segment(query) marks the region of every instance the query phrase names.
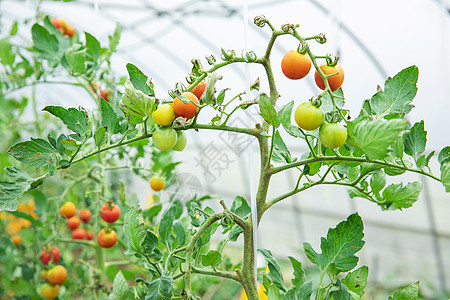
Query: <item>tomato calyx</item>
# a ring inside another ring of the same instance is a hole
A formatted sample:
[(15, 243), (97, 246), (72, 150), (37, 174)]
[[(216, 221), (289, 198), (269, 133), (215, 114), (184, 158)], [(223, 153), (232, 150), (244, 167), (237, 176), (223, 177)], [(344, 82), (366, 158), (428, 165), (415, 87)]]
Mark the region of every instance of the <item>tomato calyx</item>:
[[(330, 67), (335, 67), (338, 63), (340, 56), (338, 55), (336, 56), (332, 54), (327, 54), (325, 57), (327, 65)], [(336, 74), (325, 75), (328, 77), (334, 76), (335, 75), (339, 73), (334, 73)]]
[(305, 42), (304, 41), (300, 43), (297, 49), (297, 52), (303, 55), (304, 55), (308, 52), (309, 48), (309, 45)]
[(322, 104), (321, 97), (321, 95), (319, 95), (319, 96), (315, 98), (311, 98), (310, 101), (313, 106), (317, 108), (320, 108)]
[(114, 208), (116, 204), (115, 204), (113, 200), (109, 200), (106, 204), (107, 204), (107, 208), (110, 210)]

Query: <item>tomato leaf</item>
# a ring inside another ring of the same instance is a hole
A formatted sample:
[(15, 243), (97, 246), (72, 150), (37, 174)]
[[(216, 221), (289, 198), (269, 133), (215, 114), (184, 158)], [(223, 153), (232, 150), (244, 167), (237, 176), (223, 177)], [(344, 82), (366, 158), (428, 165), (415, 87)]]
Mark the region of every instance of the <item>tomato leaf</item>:
[(336, 228), (329, 228), (326, 238), (322, 238), (320, 247), (322, 251), (321, 255), (315, 251), (309, 243), (304, 243), (304, 250), (309, 260), (314, 264), (318, 265), (321, 272), (325, 272), (331, 265), (337, 272), (345, 272), (349, 271), (355, 267), (359, 259), (354, 253), (359, 252), (365, 243), (362, 239), (364, 235), (363, 232), (363, 224), (360, 217), (356, 212), (348, 217), (346, 221), (339, 223)]
[(281, 163), (285, 162), (288, 163), (292, 162), (292, 158), (290, 153), (284, 142), (281, 137), (278, 131), (276, 131), (276, 132), (273, 138), (274, 138), (274, 146), (272, 154), (272, 159), (274, 162)]
[(127, 249), (124, 255), (130, 256), (139, 254), (143, 252), (143, 245), (145, 237), (143, 233), (143, 225), (140, 220), (139, 208), (138, 204), (134, 206), (130, 207), (124, 217), (124, 222), (123, 231), (126, 243)]
[(406, 133), (403, 136), (404, 152), (409, 155), (417, 159), (419, 154), (424, 153), (425, 149), (427, 138), (426, 140), (427, 133), (424, 129), (424, 121), (414, 123), (414, 126)]
[(377, 115), (382, 117), (393, 114), (396, 117), (403, 115), (411, 110), (411, 106), (409, 104), (413, 99), (417, 92), (418, 68), (414, 65), (403, 70), (392, 78), (388, 78), (385, 83), (385, 89), (384, 91), (380, 88), (378, 92), (371, 98), (371, 108)]
[(357, 144), (369, 158), (376, 159), (384, 159), (388, 152), (389, 148), (404, 129), (408, 121), (401, 119), (393, 119), (388, 121), (382, 120), (365, 120), (358, 123), (353, 129), (353, 133), (355, 137)]
[(100, 55), (100, 53), (101, 47), (99, 42), (94, 36), (87, 32), (85, 32), (86, 46), (86, 52), (92, 59), (95, 63), (96, 63)]
[(69, 130), (71, 130), (77, 134), (71, 136), (78, 141), (82, 141), (87, 138), (91, 136), (90, 124), (88, 115), (85, 109), (81, 107), (77, 108), (72, 108), (66, 109), (60, 106), (47, 106), (42, 110), (48, 112), (58, 118), (62, 120)]
[(304, 283), (306, 279), (305, 275), (301, 262), (300, 262), (293, 257), (289, 256), (288, 258), (289, 258), (293, 267), (294, 271), (294, 277), (292, 280), (293, 285), (299, 287)]
[(384, 187), (386, 184), (386, 182), (385, 173), (380, 170), (380, 171), (373, 174), (370, 179), (370, 186), (374, 194), (378, 194)]
[(446, 192), (450, 192), (450, 160), (446, 160), (446, 161), (442, 163), (440, 168), (441, 174), (441, 178), (440, 178), (445, 188)]
[(111, 135), (115, 134), (120, 132), (120, 128), (119, 119), (118, 117), (108, 102), (103, 98), (101, 98), (101, 105), (102, 125), (107, 127), (107, 132)]
[(346, 277), (342, 279), (342, 283), (346, 285), (349, 291), (354, 293), (361, 297), (365, 292), (364, 290), (367, 284), (368, 272), (368, 268), (367, 266), (363, 266), (352, 272), (348, 273)]
[(269, 98), (266, 94), (264, 94), (264, 93), (260, 95), (259, 102), (259, 106), (261, 115), (267, 123), (275, 127), (278, 127), (280, 123), (277, 117), (277, 113), (274, 107)]
[(0, 211), (13, 211), (17, 210), (19, 203), (18, 199), (22, 194), (28, 190), (29, 185), (25, 185), (14, 182), (4, 181), (0, 181)]
[(107, 129), (106, 127), (101, 127), (99, 128), (98, 128), (94, 135), (95, 144), (99, 149), (102, 145), (106, 144), (108, 137), (106, 133)]
[(303, 134), (298, 127), (292, 125), (291, 119), (292, 109), (295, 101), (291, 101), (282, 107), (278, 114), (278, 119), (279, 121), (282, 125), (286, 132), (292, 136), (297, 137), (304, 138)]
[[(322, 100), (322, 104), (320, 107), (325, 115), (328, 113), (330, 113), (335, 110), (334, 107), (331, 97), (329, 93), (325, 93), (321, 99)], [(343, 108), (345, 103), (343, 98), (335, 98), (335, 102), (338, 108)], [(342, 89), (338, 89), (333, 94), (341, 97), (345, 97), (344, 96)]]
[(134, 299), (132, 291), (130, 289), (128, 284), (123, 275), (121, 271), (119, 271), (116, 275), (114, 279), (112, 292), (109, 296), (108, 300), (121, 300)]
[(172, 296), (172, 290), (174, 282), (174, 281), (171, 277), (165, 276), (161, 276), (161, 278), (159, 278), (151, 282), (149, 286), (149, 290), (147, 294), (144, 299), (145, 300), (170, 300)]
[(284, 282), (283, 276), (280, 267), (278, 263), (272, 254), (270, 250), (264, 249), (258, 249), (259, 252), (265, 257), (269, 270), (270, 271), (268, 275), (270, 278), (278, 288), (285, 292), (287, 292), (287, 288)]
[(140, 90), (134, 88), (130, 80), (127, 80), (125, 84), (125, 92), (122, 97), (120, 101), (120, 107), (124, 113), (129, 123), (134, 124), (138, 124), (143, 123), (145, 118), (149, 117), (156, 107), (155, 102), (156, 98), (149, 96), (145, 94)]
[(110, 55), (115, 51), (120, 39), (121, 31), (122, 30), (121, 25), (118, 21), (116, 24), (116, 26), (115, 30), (113, 34), (114, 35), (109, 36), (109, 55)]
[(4, 39), (0, 39), (0, 60), (3, 65), (7, 65), (12, 66), (14, 62), (15, 58), (15, 54), (12, 50), (12, 47), (10, 43), (8, 38), (2, 38)]
[(405, 287), (394, 293), (394, 295), (389, 297), (389, 300), (404, 300), (402, 299), (414, 300), (418, 298), (419, 294), (419, 281), (415, 283)]
[(167, 241), (168, 241), (169, 237), (171, 234), (173, 223), (175, 219), (176, 212), (177, 210), (175, 205), (173, 205), (167, 209), (163, 214), (160, 223), (159, 230), (160, 240), (165, 243)]
[(81, 45), (79, 44), (74, 44), (69, 48), (65, 51), (64, 58), (64, 59), (68, 66), (64, 65), (70, 72), (76, 74), (80, 75), (85, 73), (87, 68), (86, 59), (86, 55), (87, 49)]
[(247, 202), (244, 198), (240, 196), (236, 196), (234, 200), (230, 209), (230, 211), (234, 213), (240, 217), (244, 219), (246, 219), (250, 216), (251, 210), (251, 209)]
[(59, 60), (58, 55), (59, 46), (58, 41), (55, 35), (49, 33), (46, 28), (38, 24), (34, 24), (32, 28), (32, 37), (34, 45), (34, 49), (39, 53), (41, 57), (51, 62), (55, 62), (55, 60)]
[(204, 266), (208, 266), (215, 267), (219, 265), (222, 261), (221, 253), (215, 250), (210, 250), (206, 255), (202, 255), (201, 258), (203, 267)]
[(29, 165), (37, 167), (36, 169), (44, 166), (55, 165), (57, 157), (56, 158), (57, 153), (50, 143), (43, 139), (37, 138), (31, 138), (31, 141), (27, 141), (16, 144), (9, 149), (8, 153), (18, 160)]
[(385, 188), (385, 190), (381, 193), (387, 203), (383, 204), (384, 205), (386, 204), (388, 209), (392, 204), (395, 209), (399, 209), (411, 207), (413, 203), (417, 201), (422, 188), (422, 185), (420, 181), (417, 181), (406, 184), (403, 188), (403, 183), (396, 184), (392, 184)]
[(146, 95), (150, 96), (154, 96), (155, 94), (153, 89), (153, 85), (146, 75), (139, 69), (134, 65), (129, 63), (126, 66), (128, 73), (130, 77), (130, 81), (135, 89), (141, 91)]
[(438, 161), (441, 165), (442, 164), (447, 161), (450, 161), (450, 146), (445, 146), (440, 152), (438, 156)]

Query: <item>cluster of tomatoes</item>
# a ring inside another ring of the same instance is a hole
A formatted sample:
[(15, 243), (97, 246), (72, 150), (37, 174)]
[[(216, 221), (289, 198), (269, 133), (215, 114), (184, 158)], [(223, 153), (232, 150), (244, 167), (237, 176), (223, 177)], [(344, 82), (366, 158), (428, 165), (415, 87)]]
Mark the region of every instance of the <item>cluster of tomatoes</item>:
[[(100, 215), (103, 220), (108, 223), (111, 224), (115, 222), (119, 219), (121, 212), (120, 207), (112, 201), (109, 201), (103, 205), (100, 210)], [(100, 230), (97, 235), (97, 242), (101, 248), (111, 248), (116, 244), (117, 240), (117, 235), (114, 229), (108, 227)]]
[(87, 209), (82, 209), (78, 211), (78, 216), (76, 216), (77, 210), (76, 205), (72, 202), (68, 201), (61, 207), (59, 212), (61, 216), (67, 219), (66, 224), (68, 228), (72, 231), (72, 239), (77, 240), (82, 240), (84, 239), (89, 240), (93, 240), (93, 235), (92, 231), (86, 230), (80, 227), (81, 223), (87, 224), (90, 220), (92, 216), (91, 210)]
[(162, 151), (169, 150), (181, 151), (185, 148), (187, 141), (185, 133), (182, 131), (176, 131), (170, 126), (177, 117), (182, 117), (189, 120), (195, 117), (199, 109), (199, 100), (204, 92), (206, 87), (206, 81), (202, 81), (194, 87), (190, 92), (185, 92), (180, 95), (189, 100), (189, 102), (185, 103), (178, 98), (175, 98), (172, 103), (159, 104), (157, 108), (152, 114), (153, 120), (158, 126), (152, 136), (153, 144), (156, 148)]
[(42, 280), (46, 281), (41, 287), (40, 291), (41, 295), (44, 299), (53, 299), (57, 297), (59, 293), (59, 286), (65, 282), (67, 278), (67, 271), (65, 267), (61, 265), (56, 265), (60, 258), (61, 254), (59, 248), (55, 246), (50, 245), (43, 249), (41, 251), (40, 261), (46, 266), (51, 262), (53, 266), (49, 269), (45, 269), (42, 271), (40, 276)]
[(61, 31), (62, 35), (69, 36), (67, 37), (71, 38), (74, 36), (75, 32), (75, 30), (73, 26), (67, 24), (64, 19), (58, 18), (51, 18), (50, 21), (55, 27), (57, 29)]
[[(325, 146), (333, 149), (341, 147), (347, 141), (347, 131), (346, 127), (338, 123), (324, 123), (325, 116), (321, 108), (317, 106), (312, 102), (306, 102), (299, 105), (296, 110), (294, 115), (297, 125), (301, 128), (307, 130), (314, 130), (319, 128), (319, 140)], [(284, 56), (281, 64), (282, 72), (287, 78), (295, 80), (303, 78), (308, 74), (311, 68), (311, 61), (307, 54), (303, 54), (295, 50), (289, 50)], [(330, 88), (334, 92), (340, 88), (344, 80), (344, 71), (338, 64), (332, 65), (324, 64), (319, 67), (324, 74)], [(324, 90), (326, 86), (324, 80), (316, 69), (314, 77), (316, 84), (320, 89)]]
[[(4, 212), (0, 212), (0, 220), (4, 220), (7, 222), (6, 229), (7, 233), (11, 236), (11, 240), (16, 246), (21, 245), (22, 241), (21, 232), (23, 228), (29, 228), (31, 225), (31, 221), (25, 218), (17, 217), (12, 214)], [(35, 204), (34, 200), (29, 200), (27, 204), (20, 202), (17, 211), (26, 213), (30, 215), (34, 220), (38, 218), (34, 210), (35, 208)]]

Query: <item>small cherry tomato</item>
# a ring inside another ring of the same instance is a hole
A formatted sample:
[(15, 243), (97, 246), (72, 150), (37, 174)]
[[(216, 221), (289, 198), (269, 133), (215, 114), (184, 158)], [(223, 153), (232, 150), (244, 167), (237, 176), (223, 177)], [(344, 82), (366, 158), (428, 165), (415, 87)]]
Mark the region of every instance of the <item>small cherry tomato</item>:
[(90, 241), (93, 240), (94, 235), (92, 231), (87, 231), (89, 230), (85, 231), (85, 239)]
[(155, 191), (159, 191), (165, 188), (165, 182), (164, 178), (162, 178), (156, 175), (155, 175), (150, 179), (149, 184), (150, 182), (150, 187)]
[(120, 208), (116, 204), (111, 201), (109, 201), (109, 202), (103, 205), (100, 210), (100, 215), (103, 220), (108, 223), (113, 223), (119, 219), (121, 212)]
[(77, 240), (83, 240), (85, 236), (85, 230), (81, 228), (77, 228), (73, 230), (71, 235), (72, 237), (72, 239)]
[(190, 119), (194, 118), (197, 113), (199, 108), (194, 104), (199, 104), (199, 101), (197, 97), (191, 92), (185, 92), (181, 94), (190, 100), (186, 105), (183, 101), (178, 98), (175, 98), (173, 102), (173, 107), (174, 111), (177, 116), (181, 116), (189, 120)]
[(172, 147), (172, 150), (177, 151), (183, 151), (187, 143), (187, 138), (185, 133), (183, 132), (185, 131), (177, 131), (177, 141), (175, 145), (175, 146)]
[(69, 218), (66, 223), (67, 227), (72, 230), (73, 230), (79, 227), (81, 223), (81, 221), (79, 217), (75, 216), (70, 218)]
[(62, 19), (55, 18), (51, 18), (50, 21), (55, 27), (55, 28), (60, 30), (64, 30), (64, 28), (66, 25), (65, 21)]
[(117, 235), (115, 231), (111, 229), (112, 230), (107, 231), (106, 229), (102, 229), (98, 232), (97, 237), (97, 241), (100, 247), (105, 248), (109, 248), (113, 247), (116, 243), (117, 241)]
[(321, 108), (316, 107), (310, 102), (306, 102), (299, 105), (296, 110), (294, 115), (296, 123), (303, 129), (308, 130), (312, 130), (316, 129), (323, 123), (324, 119), (324, 114)]
[[(207, 86), (207, 83), (203, 80), (197, 84), (190, 92), (194, 94), (197, 98), (198, 99), (200, 99), (204, 92)], [(192, 85), (192, 84), (188, 86), (191, 87)]]
[(55, 264), (59, 261), (61, 254), (59, 248), (56, 246), (49, 245), (46, 249), (42, 249), (41, 252), (40, 259), (43, 264), (47, 266), (51, 259), (52, 261), (52, 263)]
[(173, 121), (175, 119), (175, 115), (174, 110), (172, 106), (168, 104), (159, 104), (157, 108), (152, 114), (152, 117), (155, 123), (163, 127), (165, 126), (169, 126)]
[(284, 56), (281, 63), (282, 72), (287, 78), (295, 80), (300, 79), (306, 76), (309, 72), (311, 68), (311, 60), (307, 54), (301, 54), (295, 50), (289, 50)]
[[(341, 86), (344, 80), (344, 73), (343, 69), (339, 65), (333, 66), (329, 66), (326, 64), (324, 64), (320, 66), (320, 68), (325, 75), (337, 74), (327, 78), (328, 83), (332, 91), (334, 91), (338, 90)], [(315, 80), (316, 84), (319, 88), (323, 90), (325, 89), (325, 85), (323, 79), (320, 75), (316, 69), (315, 74)]]
[(20, 245), (22, 243), (22, 239), (20, 235), (15, 235), (11, 237), (11, 241), (12, 241), (14, 245)]
[(322, 144), (329, 148), (335, 149), (341, 147), (345, 142), (347, 138), (347, 129), (343, 125), (336, 123), (325, 123), (320, 126), (319, 132), (319, 139)]
[(59, 211), (61, 216), (65, 217), (66, 218), (70, 218), (76, 215), (76, 207), (74, 203), (69, 201), (67, 201), (60, 209)]
[(48, 283), (44, 283), (41, 288), (40, 290), (41, 296), (45, 299), (53, 299), (57, 297), (59, 292), (59, 286), (57, 285), (52, 285)]
[(57, 265), (47, 271), (47, 279), (50, 283), (54, 285), (58, 285), (62, 284), (66, 281), (67, 277), (67, 271), (65, 267), (61, 265)]
[(70, 25), (66, 25), (63, 30), (63, 35), (65, 35), (69, 37), (70, 38), (74, 37), (75, 31), (74, 27)]
[(152, 139), (153, 145), (158, 149), (162, 151), (170, 150), (171, 149), (176, 145), (177, 141), (177, 134), (175, 130), (171, 127), (158, 127), (153, 134)]
[(90, 220), (92, 216), (92, 212), (88, 209), (83, 209), (79, 210), (79, 216), (82, 222), (84, 223), (88, 223)]

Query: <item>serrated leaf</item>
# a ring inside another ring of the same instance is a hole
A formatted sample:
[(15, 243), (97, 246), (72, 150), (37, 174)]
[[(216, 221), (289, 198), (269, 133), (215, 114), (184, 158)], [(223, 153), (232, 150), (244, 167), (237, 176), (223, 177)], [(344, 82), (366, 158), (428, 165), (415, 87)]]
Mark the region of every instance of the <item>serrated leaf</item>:
[(386, 201), (392, 203), (395, 209), (399, 209), (411, 207), (413, 203), (417, 201), (421, 191), (422, 185), (420, 181), (414, 181), (416, 182), (409, 183), (403, 187), (403, 183), (396, 184), (392, 184), (385, 188), (385, 189), (382, 193), (382, 195)]
[(48, 32), (46, 28), (38, 24), (34, 24), (32, 28), (32, 37), (34, 45), (34, 49), (36, 49), (41, 55), (41, 57), (50, 61), (53, 61), (58, 58), (57, 53), (58, 55), (59, 46), (57, 38), (53, 35)]
[(149, 289), (147, 294), (144, 299), (147, 300), (170, 300), (172, 296), (172, 292), (174, 281), (171, 277), (166, 276), (162, 275), (159, 279), (152, 281), (148, 287)]
[(107, 132), (111, 135), (118, 133), (119, 133), (120, 129), (119, 119), (118, 117), (108, 102), (103, 98), (101, 98), (101, 105), (102, 125), (107, 127)]
[(202, 265), (204, 266), (208, 266), (215, 267), (219, 265), (222, 261), (222, 258), (221, 253), (215, 250), (210, 250), (206, 255), (202, 255)]
[(292, 280), (293, 285), (296, 286), (300, 287), (305, 281), (306, 279), (305, 275), (301, 262), (290, 256), (287, 258), (289, 258), (293, 267), (294, 271), (294, 277)]
[(23, 193), (27, 191), (30, 185), (23, 185), (16, 182), (0, 181), (0, 211), (16, 211), (19, 205), (18, 199)]
[(424, 121), (414, 123), (414, 125), (408, 132), (403, 135), (404, 140), (403, 145), (404, 143), (404, 152), (409, 155), (417, 159), (418, 155), (424, 152), (426, 144), (427, 138), (426, 140), (427, 133), (424, 129)]
[(258, 250), (264, 257), (267, 263), (268, 267), (270, 271), (268, 275), (270, 278), (279, 289), (285, 292), (288, 290), (285, 284), (284, 283), (283, 276), (280, 267), (278, 263), (272, 254), (270, 250), (264, 249), (258, 249)]
[(77, 139), (79, 141), (81, 141), (90, 136), (91, 136), (89, 120), (88, 115), (84, 108), (80, 107), (78, 109), (72, 108), (66, 109), (60, 106), (47, 106), (42, 110), (48, 112), (58, 118), (62, 120), (69, 130), (71, 130), (76, 133)]
[(155, 108), (155, 98), (146, 95), (140, 90), (135, 89), (128, 79), (125, 84), (125, 92), (122, 97), (120, 101), (120, 107), (124, 113), (129, 123), (134, 124), (138, 124), (143, 123), (145, 119), (149, 117)]
[(65, 60), (70, 67), (70, 71), (76, 74), (83, 74), (86, 72), (87, 66), (86, 61), (86, 57), (87, 49), (82, 46), (83, 45), (77, 44), (75, 44), (66, 50), (64, 55), (65, 59)]
[(118, 22), (116, 22), (116, 27), (114, 32), (112, 36), (109, 36), (109, 49), (110, 55), (115, 51), (120, 39), (121, 31), (121, 24)]
[(94, 62), (96, 62), (100, 55), (100, 53), (101, 47), (99, 42), (94, 36), (87, 32), (85, 32), (87, 54), (92, 58)]
[(146, 253), (148, 254), (152, 253), (154, 249), (158, 246), (158, 241), (159, 243), (158, 237), (149, 230), (147, 230), (142, 246), (145, 252)]
[(134, 298), (128, 284), (123, 275), (121, 271), (119, 271), (116, 275), (114, 279), (112, 292), (109, 296), (108, 300), (121, 300), (134, 299)]
[(56, 157), (57, 153), (50, 143), (45, 140), (38, 138), (31, 138), (31, 141), (21, 142), (11, 147), (8, 151), (8, 153), (18, 160), (29, 165), (39, 168), (44, 166), (48, 166), (52, 164), (56, 164)]
[(344, 272), (348, 271), (354, 268), (359, 260), (355, 253), (361, 250), (365, 242), (362, 239), (364, 235), (363, 232), (363, 224), (360, 217), (356, 212), (348, 217), (346, 221), (339, 223), (336, 228), (328, 229), (327, 238), (321, 238), (321, 246), (322, 253), (320, 254), (313, 250), (313, 249), (309, 243), (304, 243), (305, 252), (309, 260), (313, 263), (318, 265), (321, 272), (325, 272), (332, 264), (337, 271)]
[(186, 233), (185, 229), (183, 225), (180, 221), (176, 221), (173, 225), (173, 228), (175, 232), (176, 236), (176, 241), (175, 239), (174, 244), (172, 247), (173, 248), (181, 247), (185, 244), (186, 240)]
[(450, 160), (448, 160), (443, 163), (442, 163), (440, 168), (441, 174), (440, 178), (444, 187), (446, 192), (450, 192)]
[(408, 121), (401, 119), (393, 119), (388, 121), (380, 120), (366, 120), (359, 123), (355, 126), (353, 131), (358, 147), (362, 149), (366, 156), (373, 159), (384, 159), (388, 152), (389, 148), (404, 129)]
[(282, 125), (286, 132), (292, 136), (297, 137), (304, 138), (304, 136), (300, 130), (297, 126), (293, 126), (291, 120), (292, 109), (295, 101), (291, 101), (282, 107), (278, 114), (278, 119), (279, 121)]
[(405, 287), (394, 293), (394, 295), (389, 297), (389, 300), (414, 300), (418, 298), (419, 294), (419, 281), (415, 283)]
[(260, 95), (259, 102), (259, 106), (261, 115), (267, 123), (275, 127), (278, 127), (280, 123), (279, 122), (277, 117), (277, 113), (273, 105), (270, 100), (270, 98), (264, 93)]
[[(322, 103), (320, 107), (325, 115), (328, 113), (330, 113), (335, 110), (334, 107), (332, 100), (329, 94), (330, 93), (325, 93), (321, 99)], [(335, 98), (335, 102), (338, 108), (343, 108), (345, 104), (344, 99), (340, 98)], [(332, 93), (340, 97), (344, 97), (344, 95), (342, 89), (339, 89)]]
[(274, 141), (274, 146), (272, 154), (272, 160), (275, 162), (280, 163), (284, 162), (288, 163), (292, 162), (291, 154), (290, 153), (287, 147), (281, 137), (278, 131), (275, 132)]
[(177, 210), (175, 205), (173, 205), (167, 209), (163, 214), (160, 223), (159, 230), (159, 234), (160, 240), (164, 243), (166, 242), (171, 234), (172, 228), (175, 218), (176, 212)]
[(96, 145), (99, 149), (102, 145), (106, 144), (108, 138), (107, 133), (106, 134), (107, 128), (105, 127), (101, 127), (99, 128), (98, 128), (94, 135), (95, 146)]
[(154, 96), (153, 85), (149, 84), (149, 80), (147, 76), (139, 69), (134, 65), (129, 63), (126, 66), (130, 79), (130, 81), (135, 89), (141, 91), (146, 95), (150, 96)]
[(417, 92), (418, 69), (415, 65), (405, 69), (404, 69), (392, 78), (387, 79), (385, 83), (385, 89), (384, 91), (380, 89), (377, 94), (374, 95), (371, 100), (371, 110), (378, 115), (383, 117), (387, 115), (394, 114), (398, 115), (403, 114), (411, 109), (409, 104), (413, 99)]
[(13, 180), (17, 182), (23, 182), (28, 184), (32, 182), (33, 180), (29, 175), (29, 174), (22, 170), (21, 170), (15, 166), (5, 167), (6, 174)]
[(124, 254), (129, 256), (134, 255), (138, 253), (143, 253), (143, 248), (142, 246), (144, 242), (145, 237), (143, 233), (143, 225), (140, 220), (139, 208), (140, 207), (137, 205), (130, 207), (124, 217), (124, 222), (123, 231), (127, 247), (128, 250)]
[(377, 194), (383, 189), (386, 184), (385, 172), (380, 171), (375, 173), (371, 176), (370, 183), (370, 185), (372, 189), (373, 193)]
[(342, 280), (342, 283), (346, 285), (349, 290), (354, 293), (361, 297), (365, 292), (364, 290), (367, 284), (368, 272), (368, 268), (367, 266), (363, 266), (352, 272), (348, 273), (346, 277)]

